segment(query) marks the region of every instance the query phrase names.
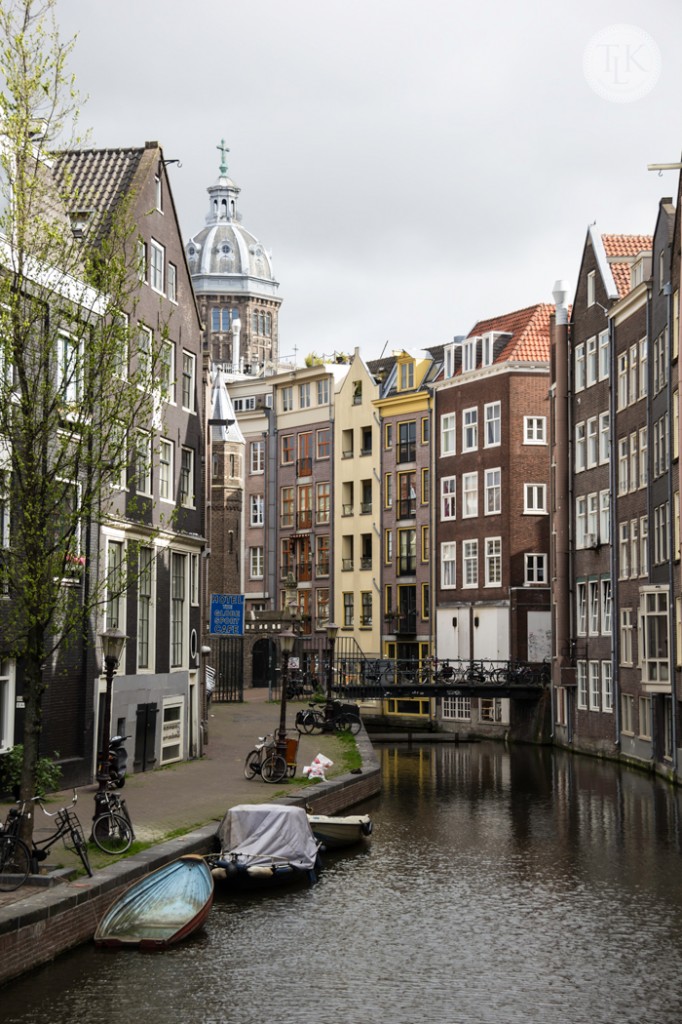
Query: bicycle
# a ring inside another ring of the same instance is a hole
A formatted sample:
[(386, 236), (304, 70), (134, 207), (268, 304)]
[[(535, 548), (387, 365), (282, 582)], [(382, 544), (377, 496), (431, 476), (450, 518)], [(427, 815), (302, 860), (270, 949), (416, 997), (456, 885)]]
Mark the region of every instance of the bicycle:
[(287, 775), (289, 770), (286, 759), (278, 753), (274, 738), (266, 735), (259, 737), (256, 747), (247, 754), (244, 767), (244, 775), (249, 780), (258, 775), (267, 783), (277, 783), (283, 780)]
[[(37, 796), (28, 801), (21, 802), (19, 807), (10, 809), (3, 830), (3, 838), (8, 837), (16, 839), (25, 846), (29, 853), (30, 868), (32, 872), (37, 873), (37, 865), (47, 858), (49, 849), (60, 839), (63, 841), (65, 848), (74, 850), (78, 855), (87, 874), (92, 877), (93, 873), (90, 865), (84, 833), (77, 815), (71, 810), (77, 802), (77, 793), (74, 789), (72, 803), (53, 812), (49, 812), (44, 805), (42, 797)], [(56, 829), (52, 834), (41, 840), (32, 837), (30, 850), (19, 836), (21, 818), (27, 814), (28, 803), (38, 804), (45, 815), (55, 819)], [(14, 855), (20, 859), (24, 856), (22, 852), (17, 853), (18, 846), (13, 843)], [(14, 888), (23, 883), (27, 876), (28, 872), (18, 884)]]
[(92, 839), (99, 849), (108, 854), (114, 855), (126, 852), (130, 847), (135, 836), (133, 825), (125, 801), (115, 792), (107, 790), (97, 793), (95, 798), (96, 810), (92, 828)]
[(311, 702), (308, 709), (297, 713), (295, 721), (296, 729), (302, 734), (313, 734), (332, 731), (336, 730), (342, 732), (350, 731), (354, 735), (360, 731), (361, 723), (359, 712), (349, 705), (343, 705), (338, 699), (324, 705), (321, 709)]
[(4, 826), (0, 826), (0, 892), (11, 892), (18, 888), (26, 881), (31, 869), (31, 858), (29, 848), (18, 836), (8, 833)]

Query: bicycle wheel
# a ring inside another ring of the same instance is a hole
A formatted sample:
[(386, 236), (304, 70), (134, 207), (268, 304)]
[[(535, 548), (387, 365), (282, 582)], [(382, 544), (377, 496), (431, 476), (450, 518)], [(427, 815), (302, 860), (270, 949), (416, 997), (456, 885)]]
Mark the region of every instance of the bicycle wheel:
[(253, 749), (246, 756), (244, 767), (244, 774), (247, 779), (252, 779), (260, 770), (260, 755), (258, 750)]
[(93, 840), (100, 850), (111, 855), (123, 853), (130, 848), (132, 841), (131, 830), (125, 818), (118, 814), (110, 813), (99, 816), (94, 822), (92, 832)]
[(325, 716), (319, 711), (311, 710), (311, 718), (307, 732), (314, 734), (323, 733), (325, 722)]
[(0, 891), (5, 892), (13, 891), (22, 885), (26, 880), (30, 872), (30, 853), (28, 848), (22, 840), (15, 836), (6, 835), (0, 837)]
[(281, 755), (273, 754), (266, 758), (261, 767), (261, 775), (264, 781), (270, 783), (277, 783), (282, 781), (287, 775), (287, 767), (286, 760)]
[(347, 713), (345, 713), (338, 716), (334, 721), (335, 729), (340, 732), (350, 732), (353, 734), (357, 734), (359, 732), (361, 724), (359, 719), (355, 716)]
[[(70, 822), (70, 837), (73, 849), (77, 852), (84, 868), (88, 876), (92, 877), (93, 873), (89, 860), (86, 841), (79, 820), (72, 814)], [(66, 836), (64, 838), (66, 843)]]
[(128, 825), (130, 830), (132, 840), (135, 840), (135, 832), (131, 817), (128, 811), (125, 799), (119, 799), (119, 808), (117, 812), (124, 818)]

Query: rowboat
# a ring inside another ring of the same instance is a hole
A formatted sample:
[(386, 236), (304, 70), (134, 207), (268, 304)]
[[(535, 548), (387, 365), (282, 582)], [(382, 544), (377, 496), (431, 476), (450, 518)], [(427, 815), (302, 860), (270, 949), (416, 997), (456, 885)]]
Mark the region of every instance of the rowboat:
[(111, 947), (135, 947), (143, 949), (162, 949), (185, 938), (201, 926), (206, 918), (213, 903), (214, 883), (210, 870), (202, 857), (195, 855), (186, 855), (152, 872), (133, 884), (114, 901), (101, 920), (94, 937), (96, 945)]
[(212, 872), (215, 881), (237, 889), (316, 881), (319, 868), (319, 844), (312, 831), (304, 808), (274, 804), (238, 805), (229, 809), (217, 831), (221, 852), (212, 862)]
[(358, 843), (372, 834), (372, 822), (369, 815), (328, 816), (308, 813), (308, 819), (315, 838), (321, 843), (323, 848), (328, 850), (341, 848)]

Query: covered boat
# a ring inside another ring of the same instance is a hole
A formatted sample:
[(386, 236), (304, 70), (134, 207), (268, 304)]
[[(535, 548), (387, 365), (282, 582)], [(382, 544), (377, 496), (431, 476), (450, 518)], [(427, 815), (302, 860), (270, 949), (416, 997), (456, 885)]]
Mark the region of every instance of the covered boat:
[(324, 849), (336, 849), (355, 844), (370, 836), (372, 831), (372, 822), (369, 815), (328, 816), (309, 813), (308, 820), (315, 837), (322, 845)]
[(254, 805), (238, 805), (229, 809), (217, 831), (221, 852), (213, 861), (213, 875), (216, 880), (231, 884), (236, 888), (287, 883), (299, 881), (316, 882), (319, 866), (319, 844), (312, 831), (304, 808), (265, 803)]
[(186, 855), (150, 873), (133, 884), (116, 899), (101, 920), (94, 937), (96, 944), (111, 947), (136, 947), (146, 949), (161, 949), (182, 940), (202, 925), (206, 918), (213, 902), (214, 884), (210, 870), (202, 857), (195, 855)]

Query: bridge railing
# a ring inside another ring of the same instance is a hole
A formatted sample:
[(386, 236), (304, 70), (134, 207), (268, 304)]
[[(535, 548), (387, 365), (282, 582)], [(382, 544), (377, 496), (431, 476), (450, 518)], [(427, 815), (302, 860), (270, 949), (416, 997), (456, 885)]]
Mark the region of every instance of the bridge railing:
[(345, 656), (335, 659), (333, 678), (335, 687), (349, 686), (375, 688), (380, 687), (389, 688), (394, 685), (421, 687), (433, 685), (491, 685), (528, 687), (533, 686), (542, 687), (550, 682), (550, 668), (548, 662), (532, 662), (515, 660), (499, 661), (483, 659), (443, 659), (427, 658), (420, 661)]

